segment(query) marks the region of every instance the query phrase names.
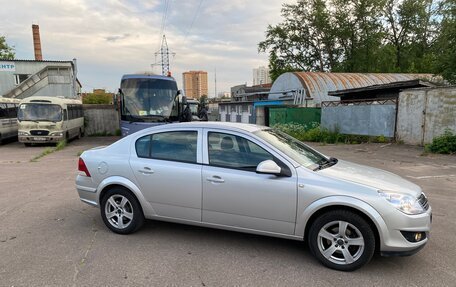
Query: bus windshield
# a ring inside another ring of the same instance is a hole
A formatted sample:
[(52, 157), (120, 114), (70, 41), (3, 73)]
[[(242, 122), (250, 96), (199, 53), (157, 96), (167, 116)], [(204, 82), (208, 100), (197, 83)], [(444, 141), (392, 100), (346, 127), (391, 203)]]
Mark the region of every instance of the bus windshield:
[(177, 86), (175, 81), (149, 78), (133, 78), (121, 80), (121, 88), (123, 95), (123, 101), (122, 116), (132, 119), (137, 119), (144, 122), (146, 119), (154, 121), (154, 119), (158, 121), (168, 119), (173, 113), (174, 100), (177, 93)]
[(47, 104), (29, 103), (21, 104), (18, 110), (18, 121), (47, 121), (58, 122), (62, 120), (62, 110), (60, 106), (55, 104)]

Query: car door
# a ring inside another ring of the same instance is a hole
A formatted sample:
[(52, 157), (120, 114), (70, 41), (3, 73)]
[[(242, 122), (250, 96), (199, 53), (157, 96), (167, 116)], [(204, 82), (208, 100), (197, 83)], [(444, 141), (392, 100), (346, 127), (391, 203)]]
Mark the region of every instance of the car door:
[(201, 178), (201, 171), (202, 167), (201, 162), (201, 148), (197, 147), (201, 145), (201, 132), (197, 129), (185, 129), (183, 130), (177, 130), (161, 131), (141, 136), (134, 141), (132, 148), (132, 153), (130, 159), (130, 164), (142, 192), (145, 197), (150, 203), (158, 216), (201, 222), (201, 199), (202, 195)]
[[(203, 138), (204, 162), (202, 177), (203, 186), (202, 221), (208, 223), (246, 229), (290, 235), (294, 234), (296, 215), (297, 185), (297, 177), (296, 172), (292, 166), (266, 147), (258, 140), (248, 135), (221, 130), (205, 129)], [(288, 172), (288, 176), (280, 176), (265, 174), (257, 174), (255, 170), (260, 161), (272, 159)]]

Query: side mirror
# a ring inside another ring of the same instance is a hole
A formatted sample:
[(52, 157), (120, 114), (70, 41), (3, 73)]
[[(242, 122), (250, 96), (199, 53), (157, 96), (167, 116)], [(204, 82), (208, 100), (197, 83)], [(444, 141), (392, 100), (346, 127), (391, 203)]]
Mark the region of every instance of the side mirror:
[(256, 169), (256, 172), (262, 174), (269, 174), (280, 175), (281, 173), (281, 167), (278, 166), (274, 161), (270, 160), (266, 160), (259, 163)]
[(178, 90), (176, 96), (177, 96), (182, 94), (182, 90)]

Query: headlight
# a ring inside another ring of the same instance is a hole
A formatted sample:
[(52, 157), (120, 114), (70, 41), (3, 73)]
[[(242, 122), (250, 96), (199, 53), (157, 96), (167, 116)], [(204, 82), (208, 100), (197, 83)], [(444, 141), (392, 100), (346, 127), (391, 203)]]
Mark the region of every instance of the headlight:
[(386, 191), (378, 191), (379, 195), (384, 198), (395, 207), (399, 210), (405, 213), (410, 215), (419, 214), (425, 212), (425, 211), (418, 201), (418, 199), (409, 195), (397, 193)]
[(31, 135), (27, 132), (19, 131), (18, 134), (20, 136), (26, 136)]
[(50, 136), (63, 136), (63, 132), (53, 132), (55, 133), (51, 133)]

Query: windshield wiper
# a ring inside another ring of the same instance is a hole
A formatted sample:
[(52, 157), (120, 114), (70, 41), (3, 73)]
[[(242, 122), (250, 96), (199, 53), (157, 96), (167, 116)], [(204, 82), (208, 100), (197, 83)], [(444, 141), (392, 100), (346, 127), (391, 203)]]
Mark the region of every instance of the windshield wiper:
[(323, 170), (321, 169), (327, 168), (336, 164), (337, 164), (338, 160), (338, 159), (331, 157), (328, 159), (325, 158), (318, 162), (318, 167), (314, 169), (314, 171)]

